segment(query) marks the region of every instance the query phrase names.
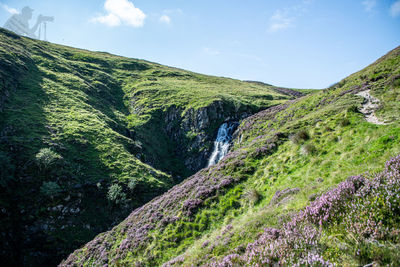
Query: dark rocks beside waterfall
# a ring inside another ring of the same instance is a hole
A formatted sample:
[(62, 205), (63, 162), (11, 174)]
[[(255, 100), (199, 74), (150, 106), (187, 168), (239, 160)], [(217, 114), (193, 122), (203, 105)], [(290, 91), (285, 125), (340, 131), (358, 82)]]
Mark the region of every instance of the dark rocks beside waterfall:
[(168, 109), (165, 115), (165, 130), (167, 134), (176, 144), (176, 151), (179, 157), (183, 159), (185, 165), (191, 172), (195, 172), (206, 166), (214, 148), (214, 141), (217, 136), (220, 125), (228, 120), (239, 120), (248, 116), (252, 113), (251, 109), (244, 107), (233, 108), (230, 103), (220, 101), (216, 101), (205, 107), (202, 107), (197, 109), (191, 108), (185, 111), (181, 108), (173, 106)]

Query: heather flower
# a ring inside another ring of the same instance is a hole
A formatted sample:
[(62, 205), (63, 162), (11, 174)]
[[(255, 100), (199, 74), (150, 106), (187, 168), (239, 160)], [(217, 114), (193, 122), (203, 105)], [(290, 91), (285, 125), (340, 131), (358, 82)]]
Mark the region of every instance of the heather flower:
[[(283, 265), (302, 266), (335, 266), (323, 257), (323, 247), (320, 243), (322, 231), (334, 225), (344, 226), (347, 232), (352, 234), (356, 238), (358, 243), (370, 243), (374, 240), (391, 240), (398, 243), (398, 234), (400, 230), (391, 218), (397, 217), (400, 212), (399, 198), (400, 192), (400, 155), (387, 162), (385, 170), (371, 178), (366, 174), (362, 176), (354, 176), (341, 183), (335, 188), (320, 196), (308, 206), (293, 216), (291, 220), (283, 225), (280, 229), (266, 228), (261, 236), (254, 242), (249, 244), (242, 255), (234, 254), (229, 255), (218, 261), (213, 261), (212, 266), (241, 266), (245, 265), (254, 266)], [(357, 250), (356, 256), (361, 257), (360, 250)]]

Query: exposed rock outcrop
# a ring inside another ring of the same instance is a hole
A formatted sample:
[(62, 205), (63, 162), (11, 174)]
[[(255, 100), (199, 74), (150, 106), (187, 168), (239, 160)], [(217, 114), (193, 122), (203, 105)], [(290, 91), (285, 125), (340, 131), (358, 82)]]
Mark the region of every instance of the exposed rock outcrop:
[(167, 134), (173, 141), (176, 145), (176, 151), (178, 155), (184, 159), (184, 165), (193, 173), (206, 166), (209, 157), (213, 146), (213, 142), (217, 133), (218, 128), (223, 122), (235, 120), (238, 121), (250, 115), (254, 112), (250, 108), (242, 107), (233, 108), (230, 102), (216, 101), (205, 107), (202, 107), (197, 109), (191, 108), (185, 111), (180, 108), (172, 107), (166, 112), (165, 119), (165, 130)]
[(370, 90), (366, 90), (355, 94), (364, 98), (364, 102), (362, 103), (362, 107), (358, 110), (363, 114), (364, 114), (366, 121), (370, 122), (371, 123), (379, 125), (383, 125), (387, 123), (382, 121), (375, 115), (375, 111), (379, 108), (379, 103), (380, 103), (379, 99), (378, 99), (374, 97), (370, 94)]

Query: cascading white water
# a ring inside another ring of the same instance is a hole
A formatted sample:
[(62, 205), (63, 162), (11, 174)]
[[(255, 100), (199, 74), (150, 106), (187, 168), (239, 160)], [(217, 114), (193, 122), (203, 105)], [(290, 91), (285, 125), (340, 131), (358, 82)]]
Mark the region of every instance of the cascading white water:
[(229, 123), (223, 123), (219, 128), (216, 140), (214, 142), (214, 149), (209, 159), (208, 163), (208, 167), (213, 165), (217, 163), (228, 153), (233, 133), (239, 124), (236, 122), (231, 122)]

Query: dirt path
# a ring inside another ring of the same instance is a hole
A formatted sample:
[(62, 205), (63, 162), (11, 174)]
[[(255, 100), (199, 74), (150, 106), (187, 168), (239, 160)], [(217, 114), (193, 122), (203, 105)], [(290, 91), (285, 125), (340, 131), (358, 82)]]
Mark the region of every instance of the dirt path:
[(370, 90), (366, 90), (361, 92), (357, 94), (355, 94), (364, 98), (361, 109), (359, 109), (360, 112), (364, 114), (366, 121), (370, 122), (371, 123), (379, 125), (382, 125), (387, 124), (382, 121), (381, 121), (376, 117), (375, 112), (379, 107), (379, 99), (378, 99), (374, 97), (370, 94)]

